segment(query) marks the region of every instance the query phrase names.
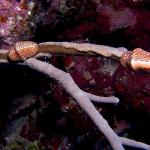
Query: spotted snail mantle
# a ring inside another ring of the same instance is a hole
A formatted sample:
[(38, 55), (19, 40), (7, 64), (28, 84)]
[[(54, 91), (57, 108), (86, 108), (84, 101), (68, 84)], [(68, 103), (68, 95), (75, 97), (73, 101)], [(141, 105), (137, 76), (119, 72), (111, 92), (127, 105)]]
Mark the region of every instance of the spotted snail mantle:
[(124, 48), (115, 48), (107, 46), (84, 43), (86, 44), (80, 44), (68, 42), (47, 42), (36, 44), (35, 42), (27, 41), (18, 42), (8, 50), (0, 50), (0, 61), (3, 62), (2, 60), (6, 60), (7, 63), (12, 62), (21, 62), (25, 65), (29, 66), (31, 68), (41, 72), (50, 77), (55, 79), (60, 82), (65, 89), (76, 101), (79, 105), (96, 125), (98, 129), (102, 132), (109, 142), (114, 150), (125, 150), (123, 145), (127, 145), (133, 147), (148, 150), (150, 150), (150, 145), (130, 139), (123, 137), (118, 136), (103, 117), (99, 111), (97, 110), (92, 102), (93, 101), (104, 103), (118, 103), (119, 99), (114, 96), (107, 97), (97, 96), (93, 94), (86, 92), (79, 88), (70, 75), (70, 74), (63, 71), (57, 68), (50, 64), (43, 62), (33, 57), (40, 53), (50, 53), (61, 54), (84, 55), (96, 55), (94, 54), (105, 56), (103, 57), (108, 57), (119, 60), (122, 65), (126, 67), (129, 67), (134, 70), (139, 70), (150, 71), (150, 54), (142, 49), (138, 48), (132, 51), (128, 51)]
[[(80, 55), (84, 55), (85, 53), (90, 55), (94, 55), (94, 53), (100, 54), (107, 57), (112, 57), (112, 58), (116, 56), (116, 57), (124, 67), (129, 67), (134, 70), (140, 70), (149, 71), (150, 69), (150, 53), (149, 53), (145, 51), (140, 48), (137, 48), (131, 51), (124, 50), (122, 51), (120, 47), (120, 54), (117, 54), (117, 53), (114, 48), (106, 46), (103, 46), (85, 43), (83, 44), (72, 43), (66, 42), (47, 42), (38, 44), (34, 42), (28, 41), (19, 41), (21, 42), (17, 42), (14, 46), (13, 45), (10, 49), (8, 54), (8, 58), (12, 61), (16, 61), (23, 60), (23, 61), (29, 58), (33, 57), (38, 53), (46, 53), (44, 52), (55, 53), (73, 54)], [(108, 49), (110, 52), (110, 54), (107, 53)]]

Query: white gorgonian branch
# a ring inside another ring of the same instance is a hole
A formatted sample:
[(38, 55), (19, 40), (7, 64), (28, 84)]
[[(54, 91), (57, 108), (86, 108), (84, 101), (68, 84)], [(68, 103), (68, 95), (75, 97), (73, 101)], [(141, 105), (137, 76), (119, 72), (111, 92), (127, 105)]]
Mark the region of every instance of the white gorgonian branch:
[(12, 47), (10, 49), (9, 54), (7, 50), (0, 53), (0, 59), (6, 60), (8, 56), (11, 61), (25, 60), (23, 64), (28, 66), (31, 68), (41, 72), (54, 79), (61, 83), (65, 89), (77, 102), (80, 106), (91, 119), (102, 133), (103, 133), (110, 143), (114, 150), (124, 150), (123, 145), (126, 145), (147, 150), (150, 150), (150, 145), (145, 144), (141, 142), (118, 136), (109, 125), (107, 121), (103, 117), (94, 106), (91, 101), (99, 102), (112, 103), (118, 103), (119, 99), (113, 96), (109, 97), (102, 97), (91, 94), (84, 91), (79, 88), (70, 75), (70, 74), (63, 71), (57, 68), (50, 64), (45, 63), (32, 57), (38, 53), (50, 53), (84, 55), (89, 54), (87, 55), (99, 54), (106, 57), (117, 58), (124, 66), (128, 66), (134, 70), (143, 69), (149, 70), (150, 54), (140, 49), (137, 49), (130, 52), (123, 48), (114, 48), (107, 46), (91, 44), (85, 43), (87, 44), (81, 44), (66, 42), (48, 42), (37, 44), (33, 42), (24, 41), (22, 42), (18, 42)]

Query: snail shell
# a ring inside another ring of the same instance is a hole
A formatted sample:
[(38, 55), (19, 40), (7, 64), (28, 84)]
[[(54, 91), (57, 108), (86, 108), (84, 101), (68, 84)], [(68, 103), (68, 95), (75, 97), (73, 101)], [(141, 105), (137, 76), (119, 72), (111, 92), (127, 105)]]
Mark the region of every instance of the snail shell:
[(18, 42), (13, 46), (10, 48), (8, 55), (9, 59), (13, 61), (25, 60), (36, 55), (38, 52), (38, 44), (34, 42), (30, 41), (20, 41)]
[(125, 52), (120, 59), (121, 64), (126, 67), (130, 67), (134, 70), (139, 70), (150, 71), (150, 53), (143, 50), (139, 48), (138, 48), (134, 49), (135, 50), (129, 52)]
[(128, 52), (123, 53), (122, 57), (120, 59), (120, 63), (125, 67), (130, 67), (132, 56), (132, 52), (130, 51), (126, 51)]

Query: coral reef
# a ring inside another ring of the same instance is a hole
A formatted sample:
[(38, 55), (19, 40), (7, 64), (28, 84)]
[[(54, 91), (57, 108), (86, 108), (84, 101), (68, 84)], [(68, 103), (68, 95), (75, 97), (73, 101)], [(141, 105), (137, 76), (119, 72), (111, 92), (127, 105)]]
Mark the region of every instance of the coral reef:
[[(13, 43), (19, 40), (28, 40), (32, 39), (37, 42), (50, 41), (72, 41), (81, 43), (86, 42), (118, 47), (125, 47), (130, 50), (139, 47), (149, 51), (150, 45), (150, 19), (150, 1), (148, 0), (71, 0), (30, 0), (26, 1), (6, 0), (0, 0), (0, 48), (8, 48)], [(25, 67), (19, 66), (14, 64), (8, 65), (0, 64), (1, 76), (1, 91), (2, 95), (0, 125), (2, 132), (4, 128), (4, 131), (1, 135), (1, 141), (2, 145), (18, 147), (21, 142), (24, 148), (31, 146), (42, 149), (103, 149), (110, 148), (102, 135), (97, 130), (87, 117), (69, 95), (64, 90), (61, 86), (54, 81), (48, 82), (46, 77)], [(126, 69), (117, 62), (111, 60), (111, 59), (94, 56), (52, 56), (50, 59), (47, 57), (41, 59), (71, 74), (77, 85), (85, 91), (102, 96), (107, 96), (114, 95), (120, 98), (121, 102), (119, 105), (108, 106), (96, 104), (96, 108), (101, 112), (111, 125), (117, 134), (148, 143), (149, 143), (150, 107), (149, 96), (149, 74), (136, 72), (130, 69)], [(20, 129), (18, 132), (14, 129), (15, 127)], [(16, 85), (16, 91), (13, 85)], [(31, 82), (30, 87), (27, 85)], [(25, 85), (21, 90), (22, 85)]]
[(0, 3), (0, 37), (5, 41), (9, 43), (15, 42), (16, 41), (20, 39), (28, 39), (32, 37), (36, 27), (36, 22), (38, 21), (38, 17), (37, 16), (35, 2), (31, 0), (32, 1), (25, 1), (23, 0), (19, 1), (11, 0), (13, 1), (5, 0), (1, 0)]

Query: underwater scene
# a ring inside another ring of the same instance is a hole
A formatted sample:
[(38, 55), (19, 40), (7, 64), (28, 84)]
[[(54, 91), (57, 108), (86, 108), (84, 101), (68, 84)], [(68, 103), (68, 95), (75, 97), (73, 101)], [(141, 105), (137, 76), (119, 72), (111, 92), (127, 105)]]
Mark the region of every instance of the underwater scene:
[(150, 0), (0, 0), (0, 150), (150, 150)]

